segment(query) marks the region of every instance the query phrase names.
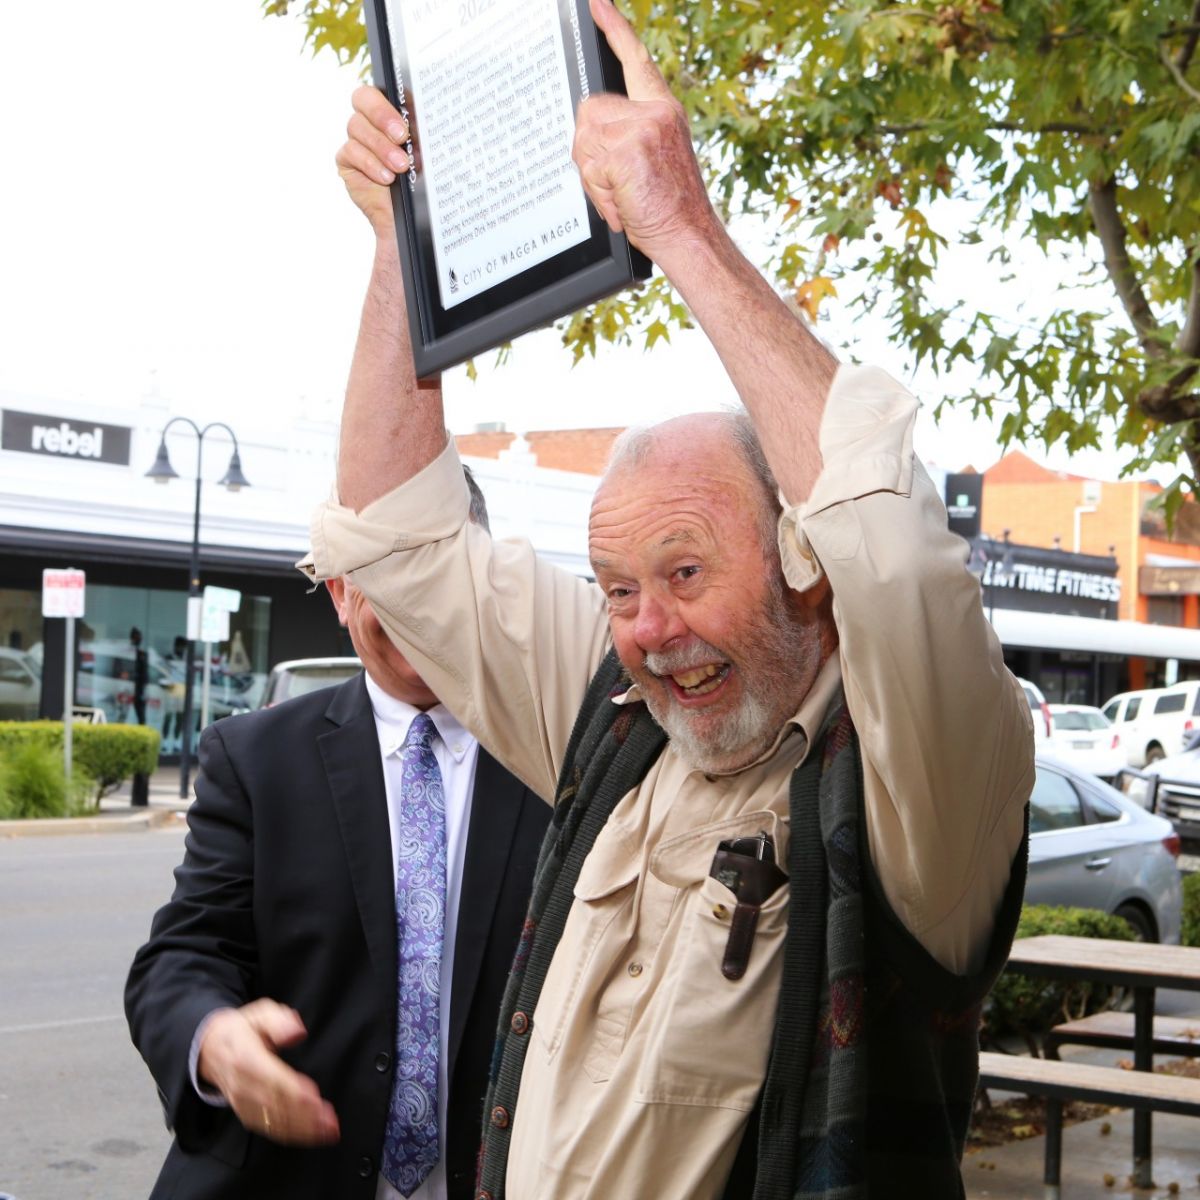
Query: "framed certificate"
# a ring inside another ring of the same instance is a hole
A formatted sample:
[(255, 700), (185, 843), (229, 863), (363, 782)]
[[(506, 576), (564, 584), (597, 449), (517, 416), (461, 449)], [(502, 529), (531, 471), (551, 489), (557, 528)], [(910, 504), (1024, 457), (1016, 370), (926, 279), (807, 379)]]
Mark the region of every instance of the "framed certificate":
[(375, 83), (409, 121), (411, 170), (391, 187), (417, 375), (427, 377), (650, 275), (651, 263), (622, 236), (611, 232), (586, 197), (571, 156), (577, 104), (593, 92), (625, 90), (620, 66), (592, 21), (585, 0), (363, 0)]

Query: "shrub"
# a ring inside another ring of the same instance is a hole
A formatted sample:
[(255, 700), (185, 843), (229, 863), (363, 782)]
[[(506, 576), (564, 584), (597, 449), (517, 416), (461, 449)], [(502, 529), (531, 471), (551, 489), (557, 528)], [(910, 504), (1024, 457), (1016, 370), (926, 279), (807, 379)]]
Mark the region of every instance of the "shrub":
[(101, 797), (135, 774), (151, 774), (158, 762), (160, 735), (156, 730), (144, 726), (130, 725), (76, 725), (73, 731), (73, 757), (96, 784), (95, 799), (97, 803)]
[(20, 819), (70, 816), (82, 809), (84, 798), (90, 790), (90, 780), (80, 771), (76, 769), (70, 787), (65, 780), (61, 753), (44, 744), (31, 740), (0, 749), (0, 818)]
[(1186, 875), (1183, 880), (1183, 915), (1181, 941), (1185, 946), (1200, 947), (1200, 873)]
[[(136, 773), (150, 774), (157, 765), (160, 736), (156, 730), (136, 725), (92, 725), (74, 724), (73, 729), (73, 764), (88, 776), (95, 802)], [(63, 726), (61, 721), (35, 721), (31, 722), (0, 722), (0, 756), (32, 745), (47, 750), (56, 757), (60, 777), (63, 746)]]
[[(1024, 1038), (1033, 1053), (1037, 1053), (1046, 1034), (1053, 1025), (1101, 1010), (1108, 1005), (1112, 992), (1107, 986), (1082, 981), (1078, 982), (1036, 978), (1006, 971), (996, 982), (985, 1004), (982, 1037), (992, 1043), (1002, 1036), (1016, 1034)], [(1093, 909), (1033, 905), (1023, 908), (1016, 933), (1017, 938), (1053, 934), (1135, 941), (1132, 927), (1121, 918)]]

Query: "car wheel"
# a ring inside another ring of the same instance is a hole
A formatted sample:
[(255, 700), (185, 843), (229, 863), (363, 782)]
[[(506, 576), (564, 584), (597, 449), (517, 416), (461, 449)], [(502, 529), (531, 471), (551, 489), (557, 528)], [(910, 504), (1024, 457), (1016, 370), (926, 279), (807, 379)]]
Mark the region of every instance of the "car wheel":
[(1165, 753), (1161, 746), (1154, 744), (1147, 748), (1145, 759), (1147, 765), (1165, 758)]
[[(1118, 907), (1114, 915), (1124, 920), (1134, 931), (1134, 940), (1140, 942), (1158, 942), (1158, 937), (1153, 918), (1137, 905), (1127, 904)], [(1114, 987), (1107, 1004), (1110, 1009), (1123, 1012), (1130, 1012), (1133, 1008), (1133, 990), (1125, 987)]]

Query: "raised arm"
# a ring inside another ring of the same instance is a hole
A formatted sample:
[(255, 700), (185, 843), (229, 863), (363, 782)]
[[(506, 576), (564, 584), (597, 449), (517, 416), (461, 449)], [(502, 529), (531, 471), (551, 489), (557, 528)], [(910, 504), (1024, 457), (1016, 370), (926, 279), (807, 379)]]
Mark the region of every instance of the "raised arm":
[(353, 94), (354, 111), (347, 128), (348, 139), (336, 156), (339, 173), (351, 198), (368, 219), (376, 238), (375, 255), (344, 403), (338, 461), (338, 490), (341, 503), (357, 511), (415, 475), (441, 452), (446, 443), (440, 380), (418, 381), (414, 369), (389, 185), (408, 170), (407, 125), (378, 88), (362, 87)]
[(682, 296), (716, 350), (753, 419), (775, 477), (788, 500), (795, 505), (805, 500), (821, 468), (817, 437), (825, 402), (838, 363), (792, 312), (733, 243), (708, 199), (692, 147), (686, 115), (630, 25), (608, 0), (591, 0), (591, 12), (623, 66), (628, 97), (597, 95), (580, 105), (574, 155), (590, 197), (613, 230), (621, 230), (661, 268)]

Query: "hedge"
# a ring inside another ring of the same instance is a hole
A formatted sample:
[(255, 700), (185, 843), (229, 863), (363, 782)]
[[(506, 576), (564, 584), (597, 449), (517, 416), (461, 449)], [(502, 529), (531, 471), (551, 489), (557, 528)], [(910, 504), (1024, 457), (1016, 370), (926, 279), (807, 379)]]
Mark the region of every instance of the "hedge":
[[(72, 738), (73, 764), (88, 776), (95, 802), (135, 774), (150, 774), (157, 766), (160, 736), (156, 730), (138, 725), (96, 725), (74, 724)], [(63, 743), (63, 725), (61, 721), (27, 721), (23, 722), (0, 722), (0, 758), (6, 758), (25, 747), (35, 746), (54, 752), (61, 764)]]
[(46, 745), (30, 741), (0, 750), (0, 819), (59, 818), (74, 815), (83, 811), (92, 788), (91, 780), (78, 768), (74, 769), (70, 787), (64, 777), (62, 755)]
[[(1038, 1053), (1045, 1035), (1054, 1025), (1099, 1011), (1108, 1006), (1112, 993), (1109, 987), (1084, 981), (1074, 982), (1034, 978), (1007, 971), (996, 982), (985, 1004), (982, 1039), (993, 1044), (1001, 1037), (1014, 1034), (1022, 1036), (1033, 1053)], [(1132, 927), (1122, 918), (1094, 909), (1032, 905), (1023, 908), (1016, 932), (1017, 937), (1056, 934), (1132, 941), (1136, 938)]]
[(1181, 941), (1184, 946), (1200, 947), (1200, 873), (1192, 873), (1183, 878), (1183, 915)]

